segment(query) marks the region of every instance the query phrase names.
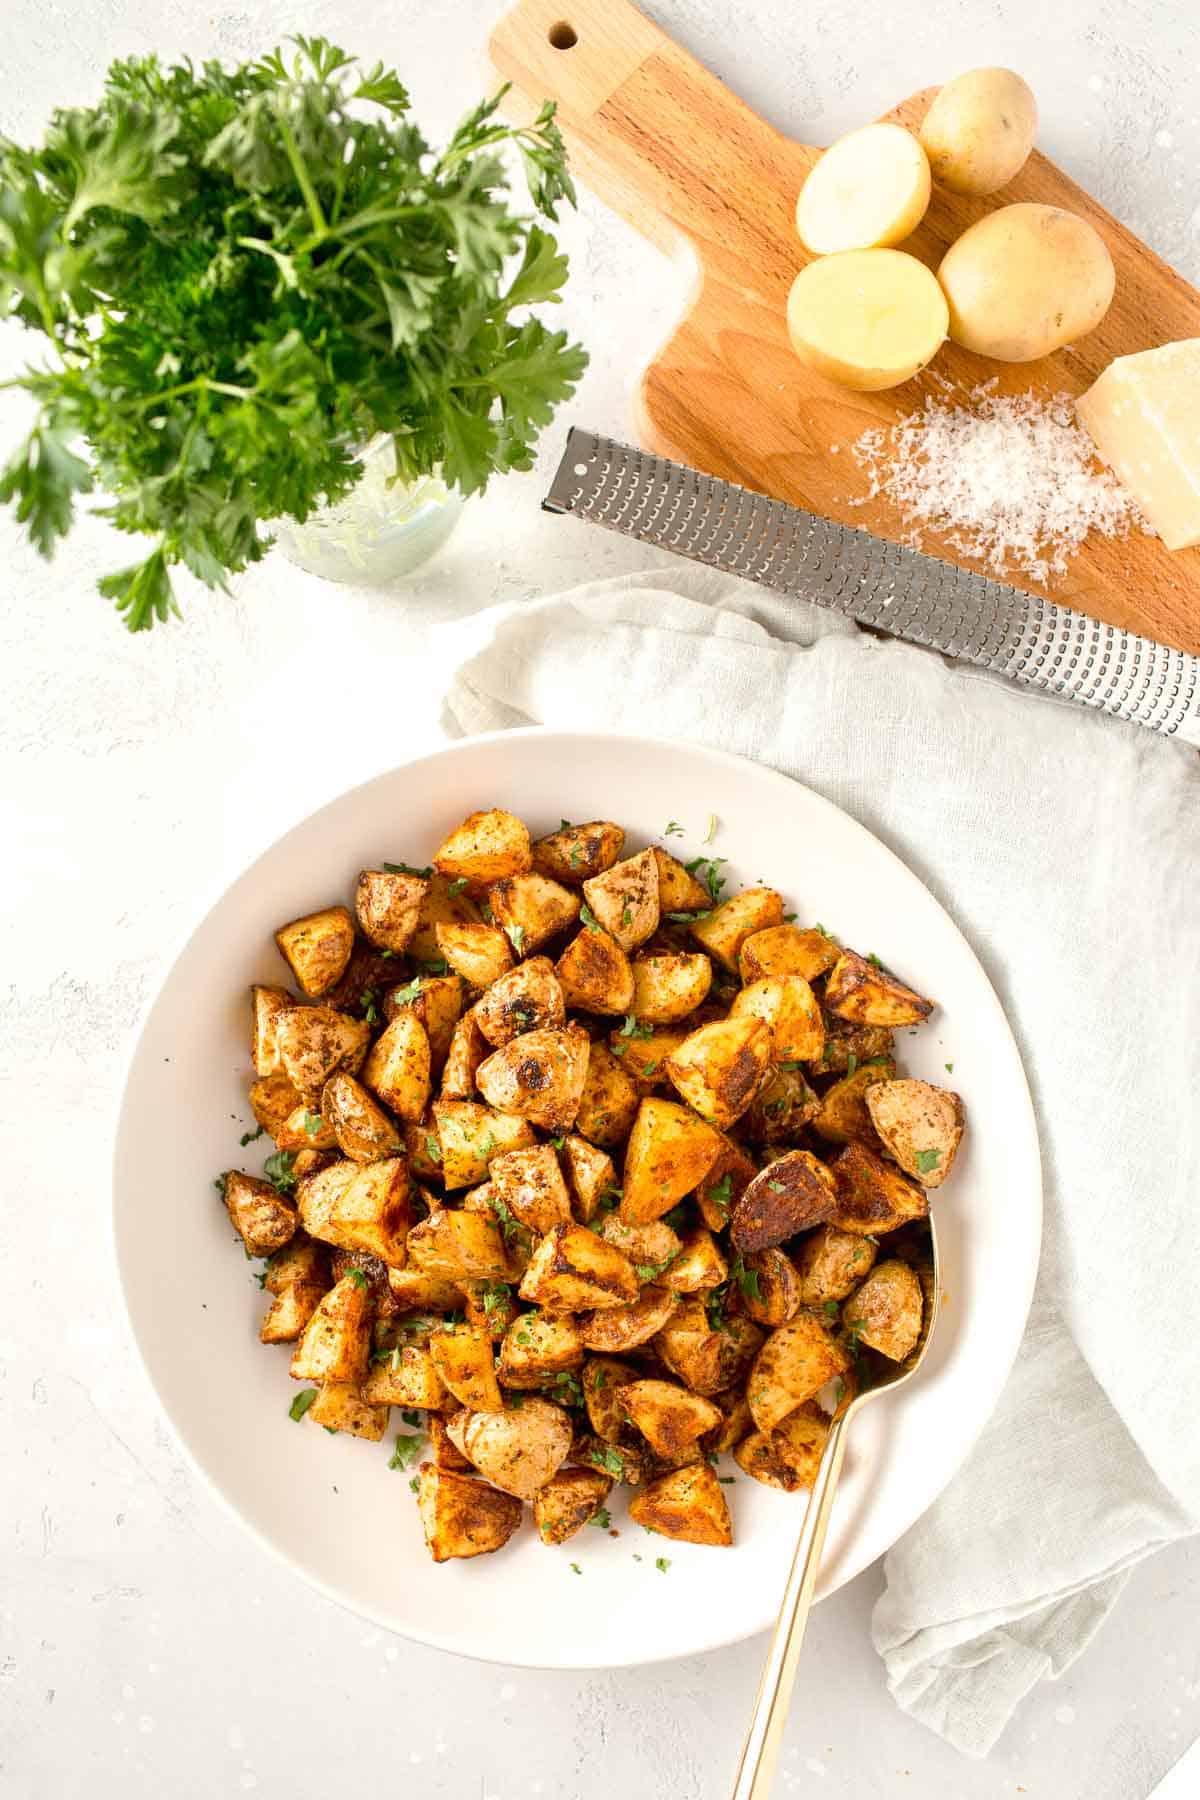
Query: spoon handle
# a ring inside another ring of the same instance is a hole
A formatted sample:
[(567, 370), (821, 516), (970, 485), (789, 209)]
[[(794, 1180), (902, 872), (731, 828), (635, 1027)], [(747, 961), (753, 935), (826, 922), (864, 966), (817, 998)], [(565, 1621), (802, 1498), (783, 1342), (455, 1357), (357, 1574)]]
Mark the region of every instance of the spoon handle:
[(817, 1579), (829, 1518), (844, 1457), (844, 1430), (845, 1416), (834, 1421), (809, 1499), (742, 1753), (731, 1800), (770, 1800), (781, 1736), (788, 1713), (798, 1662)]

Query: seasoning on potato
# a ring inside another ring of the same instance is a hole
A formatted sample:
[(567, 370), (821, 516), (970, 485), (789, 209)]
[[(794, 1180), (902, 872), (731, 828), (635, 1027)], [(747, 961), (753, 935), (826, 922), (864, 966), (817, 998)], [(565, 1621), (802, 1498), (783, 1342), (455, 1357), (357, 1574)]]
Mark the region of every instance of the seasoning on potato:
[(967, 229), (949, 248), (936, 275), (949, 309), (949, 336), (962, 347), (1002, 362), (1027, 362), (1043, 357), (1093, 331), (1108, 311), (1116, 285), (1112, 258), (1100, 235), (1084, 218), (1056, 206), (1020, 202), (991, 212)]
[(998, 66), (967, 71), (938, 90), (917, 134), (927, 156), (934, 182), (958, 195), (985, 197), (1005, 187), (1022, 170), (1034, 145), (1038, 121), (1036, 98), (1028, 85), (1016, 72)]
[(934, 357), (948, 334), (951, 319), (946, 295), (929, 269), (914, 257), (893, 249), (864, 249), (822, 257), (801, 270), (793, 282), (787, 305), (787, 326), (792, 347), (800, 360), (834, 383), (859, 391), (880, 391), (908, 381)]

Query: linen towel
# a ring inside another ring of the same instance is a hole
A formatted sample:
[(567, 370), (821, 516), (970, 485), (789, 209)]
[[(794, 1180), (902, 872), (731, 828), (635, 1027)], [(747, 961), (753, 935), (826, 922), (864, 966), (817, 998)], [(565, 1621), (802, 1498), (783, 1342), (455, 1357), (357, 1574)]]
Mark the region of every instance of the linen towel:
[(1200, 1528), (1200, 1364), (1195, 1347), (1194, 1298), (1200, 1290), (1200, 1232), (1196, 1228), (1200, 1109), (1195, 1042), (1200, 1016), (1200, 758), (1193, 749), (892, 640), (877, 639), (838, 617), (701, 568), (683, 568), (590, 585), (547, 601), (499, 607), (437, 634), (456, 667), (443, 721), (453, 735), (526, 724), (627, 729), (700, 741), (760, 760), (805, 782), (859, 818), (922, 877), (964, 929), (1000, 994), (1020, 1043), (1039, 1118), (1047, 1209), (1042, 1267), (1028, 1330), (1011, 1379), (974, 1452), (942, 1496), (888, 1555), (872, 1630), (898, 1704), (969, 1755), (985, 1756), (1026, 1691), (1070, 1666), (1114, 1605), (1130, 1567), (1160, 1545)]

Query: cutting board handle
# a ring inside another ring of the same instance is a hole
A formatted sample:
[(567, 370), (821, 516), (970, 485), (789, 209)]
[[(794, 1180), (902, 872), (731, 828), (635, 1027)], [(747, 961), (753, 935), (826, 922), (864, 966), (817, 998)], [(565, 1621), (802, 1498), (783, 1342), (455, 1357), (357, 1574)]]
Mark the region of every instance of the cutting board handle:
[[(709, 272), (720, 270), (722, 242), (735, 218), (743, 241), (748, 217), (777, 245), (782, 231), (795, 236), (789, 207), (779, 201), (779, 161), (794, 162), (796, 192), (816, 153), (783, 137), (627, 0), (521, 0), (499, 22), (490, 40), (490, 56), (499, 75), (514, 85), (506, 107), (527, 120), (547, 97), (555, 100), (576, 171), (618, 211), (665, 249), (674, 250), (682, 239), (702, 250)], [(720, 145), (720, 162), (712, 157), (713, 144)]]

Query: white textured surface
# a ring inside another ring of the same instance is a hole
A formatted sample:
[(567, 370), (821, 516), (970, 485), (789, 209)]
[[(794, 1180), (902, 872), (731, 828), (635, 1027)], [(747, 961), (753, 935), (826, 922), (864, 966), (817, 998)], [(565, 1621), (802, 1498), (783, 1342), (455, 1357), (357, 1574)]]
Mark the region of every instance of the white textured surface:
[[(182, 1464), (130, 1354), (112, 1285), (107, 1244), (107, 1137), (128, 1035), (188, 919), (265, 838), (365, 769), (356, 758), (356, 715), (367, 696), (392, 723), (395, 761), (436, 739), (437, 680), (418, 663), (426, 621), (648, 562), (644, 550), (536, 511), (555, 432), (540, 470), (475, 507), (447, 556), (404, 597), (329, 589), (273, 558), (241, 582), (235, 599), (201, 598), (187, 627), (133, 641), (115, 627), (91, 584), (124, 548), (90, 525), (47, 570), (0, 520), (5, 602), (0, 625), (0, 808), (10, 913), (0, 1059), (7, 1136), (0, 1250), (6, 1280), (0, 1335), (5, 1552), (0, 1601), (0, 1794), (22, 1800), (325, 1796), (348, 1787), (431, 1800), (598, 1800), (613, 1792), (709, 1800), (723, 1796), (760, 1662), (756, 1645), (638, 1676), (507, 1675), (393, 1642), (310, 1594), (249, 1544)], [(882, 20), (850, 0), (828, 0), (805, 29), (789, 0), (658, 0), (654, 13), (781, 126), (819, 139), (861, 121), (909, 91), (983, 60), (1015, 64), (1031, 79), (1043, 107), (1042, 145), (1192, 280), (1200, 279), (1200, 16), (1170, 0), (961, 1), (930, 8), (899, 0)], [(1200, 1729), (1200, 1547), (1166, 1552), (1135, 1575), (1113, 1624), (1068, 1678), (1033, 1697), (987, 1764), (971, 1766), (895, 1712), (867, 1641), (866, 1618), (879, 1583), (872, 1571), (815, 1615), (779, 1788), (859, 1800), (924, 1792), (954, 1800), (1024, 1792), (1050, 1800), (1141, 1800)], [(86, 100), (112, 54), (255, 54), (287, 29), (318, 29), (401, 66), (427, 127), (440, 131), (479, 89), (491, 0), (409, 0), (373, 17), (341, 0), (307, 12), (272, 2), (215, 12), (177, 0), (103, 0), (85, 13), (45, 0), (6, 0), (0, 131), (32, 137), (52, 105)], [(594, 356), (574, 418), (621, 433), (634, 372), (669, 322), (686, 279), (587, 198), (564, 232), (575, 270), (567, 313)], [(253, 697), (286, 661), (294, 688), (320, 695), (337, 725), (279, 757)], [(343, 667), (327, 667), (328, 619), (340, 612), (350, 646)], [(4, 372), (23, 351), (12, 332), (0, 337)], [(16, 434), (12, 410), (0, 417), (0, 440)]]

